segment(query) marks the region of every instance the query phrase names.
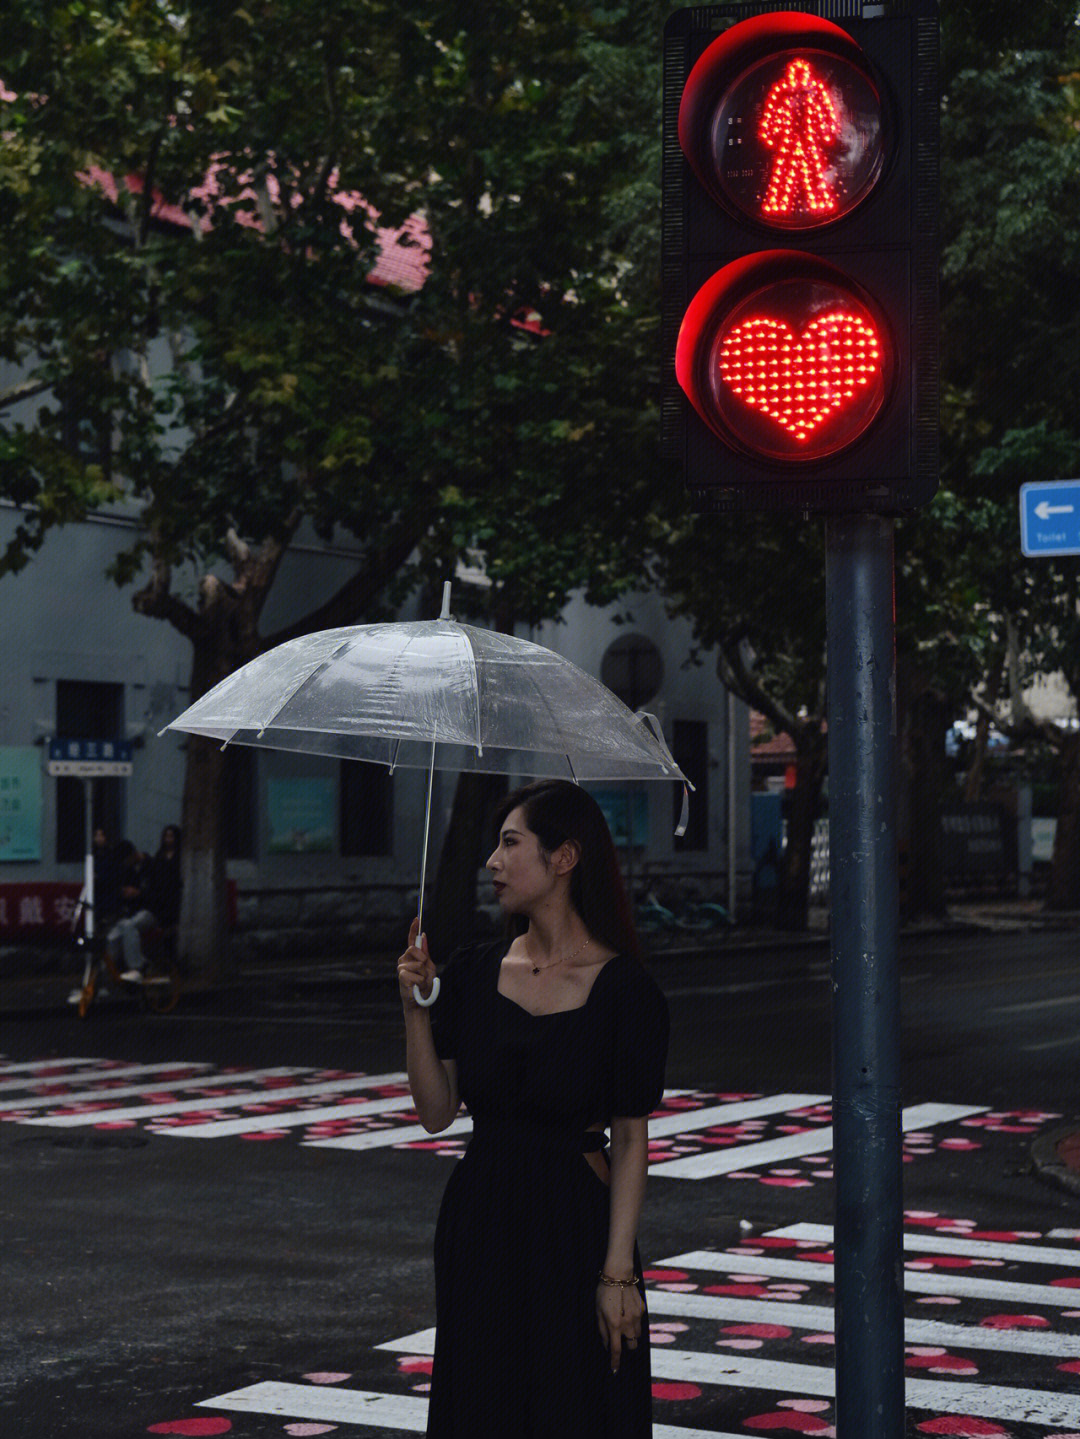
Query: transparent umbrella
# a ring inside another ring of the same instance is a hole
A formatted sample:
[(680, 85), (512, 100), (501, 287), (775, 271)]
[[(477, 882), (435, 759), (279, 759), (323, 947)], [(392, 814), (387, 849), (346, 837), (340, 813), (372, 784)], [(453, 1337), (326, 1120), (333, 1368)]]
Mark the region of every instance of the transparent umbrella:
[(352, 626), (308, 634), (268, 650), (227, 677), (164, 727), (222, 741), (345, 758), (429, 771), (418, 912), (422, 921), (434, 770), (438, 768), (564, 778), (576, 782), (668, 779), (682, 782), (685, 791), (692, 788), (670, 754), (654, 717), (631, 710), (600, 682), (548, 648), (509, 635), (457, 623), (450, 615), (448, 583), (439, 620)]

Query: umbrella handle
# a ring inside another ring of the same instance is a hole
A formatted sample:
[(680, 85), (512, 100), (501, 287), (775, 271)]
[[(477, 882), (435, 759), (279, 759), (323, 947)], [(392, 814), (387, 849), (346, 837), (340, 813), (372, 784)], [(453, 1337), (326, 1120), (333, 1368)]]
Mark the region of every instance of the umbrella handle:
[(437, 975), (433, 977), (431, 995), (426, 1000), (422, 996), (418, 985), (413, 984), (413, 993), (416, 1003), (423, 1007), (429, 1007), (434, 1004), (438, 996), (440, 989), (440, 979)]

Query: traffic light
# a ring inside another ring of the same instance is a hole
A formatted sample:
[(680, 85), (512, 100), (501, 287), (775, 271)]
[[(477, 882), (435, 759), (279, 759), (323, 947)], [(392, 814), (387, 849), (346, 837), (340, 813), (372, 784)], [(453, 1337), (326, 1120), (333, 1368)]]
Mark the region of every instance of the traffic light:
[(663, 309), (665, 454), (680, 465), (697, 510), (794, 508), (805, 511), (903, 513), (928, 501), (936, 490), (938, 461), (938, 317), (937, 313), (938, 29), (936, 0), (906, 0), (860, 5), (859, 0), (818, 0), (813, 13), (778, 10), (747, 16), (747, 6), (733, 3), (680, 10), (668, 19), (664, 44)]

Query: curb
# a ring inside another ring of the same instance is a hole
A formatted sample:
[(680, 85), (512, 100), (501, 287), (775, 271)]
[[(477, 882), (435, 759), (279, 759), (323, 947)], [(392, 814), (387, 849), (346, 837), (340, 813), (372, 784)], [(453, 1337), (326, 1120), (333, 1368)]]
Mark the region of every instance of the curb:
[(1073, 1120), (1039, 1137), (1032, 1145), (1031, 1152), (1035, 1173), (1046, 1181), (1075, 1195), (1080, 1195), (1080, 1170), (1070, 1165), (1062, 1155), (1060, 1149), (1066, 1141), (1072, 1141), (1070, 1148), (1080, 1164), (1080, 1135), (1077, 1121)]

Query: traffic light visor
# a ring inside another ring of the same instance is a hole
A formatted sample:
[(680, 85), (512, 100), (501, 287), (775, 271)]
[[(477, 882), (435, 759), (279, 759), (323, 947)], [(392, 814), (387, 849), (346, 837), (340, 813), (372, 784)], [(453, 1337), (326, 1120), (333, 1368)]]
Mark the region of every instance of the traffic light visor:
[(798, 252), (770, 251), (733, 262), (711, 277), (692, 300), (682, 324), (676, 354), (676, 378), (699, 414), (714, 434), (745, 453), (782, 464), (821, 460), (850, 447), (872, 427), (893, 386), (894, 347), (885, 318), (873, 300), (848, 277), (825, 261)]
[(705, 190), (726, 209), (768, 227), (797, 233), (833, 223), (859, 206), (876, 185), (885, 164), (887, 135), (883, 98), (861, 48), (839, 27), (813, 16), (787, 12), (751, 18), (734, 25), (705, 50), (689, 74), (680, 106), (678, 130), (682, 150)]

